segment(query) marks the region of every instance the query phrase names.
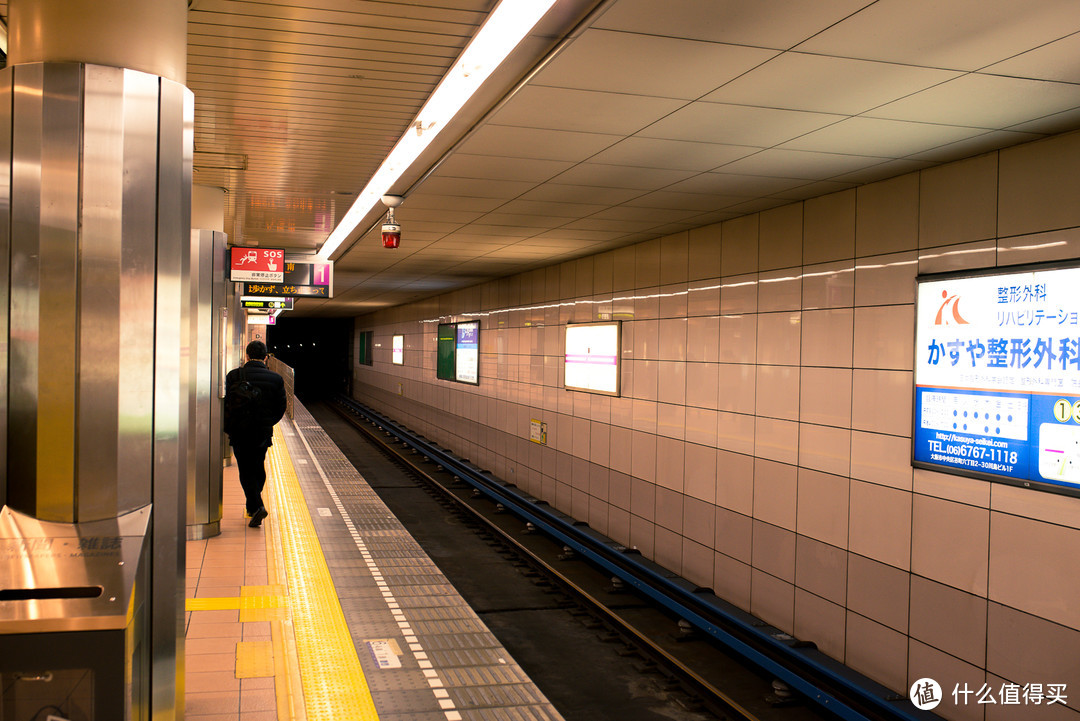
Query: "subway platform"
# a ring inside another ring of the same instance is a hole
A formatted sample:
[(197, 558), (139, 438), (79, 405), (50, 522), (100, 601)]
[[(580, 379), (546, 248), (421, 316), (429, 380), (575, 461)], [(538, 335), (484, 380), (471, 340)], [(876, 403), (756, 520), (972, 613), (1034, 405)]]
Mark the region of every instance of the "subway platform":
[(249, 529), (235, 466), (225, 468), (223, 517), (220, 536), (187, 543), (185, 717), (194, 721), (348, 720), (439, 721), (558, 719), (562, 718), (298, 401), (292, 419), (281, 420), (268, 456), (267, 517), (260, 529)]

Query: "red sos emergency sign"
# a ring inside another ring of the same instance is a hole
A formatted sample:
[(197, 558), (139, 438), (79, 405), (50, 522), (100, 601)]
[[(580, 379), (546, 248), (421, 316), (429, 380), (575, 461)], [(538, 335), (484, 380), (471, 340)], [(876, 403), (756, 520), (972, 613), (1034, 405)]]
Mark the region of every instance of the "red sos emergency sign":
[(236, 282), (259, 282), (282, 283), (284, 278), (284, 249), (278, 249), (256, 248), (235, 246), (230, 248), (230, 269), (229, 280)]

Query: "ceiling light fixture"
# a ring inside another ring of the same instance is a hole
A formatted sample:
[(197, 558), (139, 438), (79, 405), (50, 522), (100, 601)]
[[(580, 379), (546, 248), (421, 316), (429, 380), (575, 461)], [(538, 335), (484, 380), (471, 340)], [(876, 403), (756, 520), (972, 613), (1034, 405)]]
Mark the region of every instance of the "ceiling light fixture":
[(413, 121), (339, 223), (327, 238), (317, 255), (327, 260), (350, 235), (395, 183), (483, 83), (549, 10), (556, 0), (502, 0), (494, 10), (434, 91)]

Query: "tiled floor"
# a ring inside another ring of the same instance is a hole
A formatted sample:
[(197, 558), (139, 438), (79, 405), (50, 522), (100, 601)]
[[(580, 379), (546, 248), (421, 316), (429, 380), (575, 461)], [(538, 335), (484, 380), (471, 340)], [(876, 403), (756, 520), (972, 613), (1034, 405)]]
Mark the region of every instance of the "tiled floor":
[[(234, 608), (226, 610), (196, 610), (186, 612), (186, 692), (186, 717), (195, 721), (276, 721), (278, 717), (272, 666), (269, 676), (238, 678), (253, 675), (237, 668), (237, 644), (241, 642), (263, 642), (253, 649), (269, 648), (271, 640), (270, 621), (241, 621), (242, 610)], [(269, 586), (264, 529), (250, 529), (244, 516), (244, 501), (234, 465), (224, 470), (224, 504), (220, 535), (204, 540), (187, 542), (187, 598), (222, 599), (221, 605), (231, 605), (225, 600), (260, 594), (257, 589)]]

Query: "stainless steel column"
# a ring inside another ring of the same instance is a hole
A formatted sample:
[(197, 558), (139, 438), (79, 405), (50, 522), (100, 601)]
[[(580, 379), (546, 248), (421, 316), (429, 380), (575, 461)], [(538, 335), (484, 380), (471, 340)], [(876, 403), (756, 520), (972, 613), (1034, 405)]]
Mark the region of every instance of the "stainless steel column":
[(223, 332), (221, 313), (216, 311), (224, 304), (229, 284), (225, 281), (227, 240), (224, 233), (207, 230), (192, 230), (191, 307), (197, 309), (192, 320), (193, 343), (190, 356), (195, 369), (189, 405), (192, 415), (191, 469), (188, 475), (187, 512), (187, 539), (192, 540), (219, 535), (223, 503), (222, 475), (223, 457), (222, 428), (222, 404), (217, 390), (220, 383)]
[(151, 689), (153, 719), (175, 718), (182, 703), (182, 641), (185, 485), (188, 423), (187, 382), (183, 366), (188, 340), (188, 304), (182, 276), (189, 235), (194, 102), (191, 92), (176, 82), (134, 70), (76, 63), (25, 63), (0, 71), (0, 142), (9, 146), (10, 174), (0, 171), (0, 247), (0, 264), (9, 264), (7, 327), (0, 336), (8, 386), (3, 402), (5, 490), (0, 496), (10, 508), (43, 521), (77, 524), (117, 518), (139, 509), (151, 508)]

